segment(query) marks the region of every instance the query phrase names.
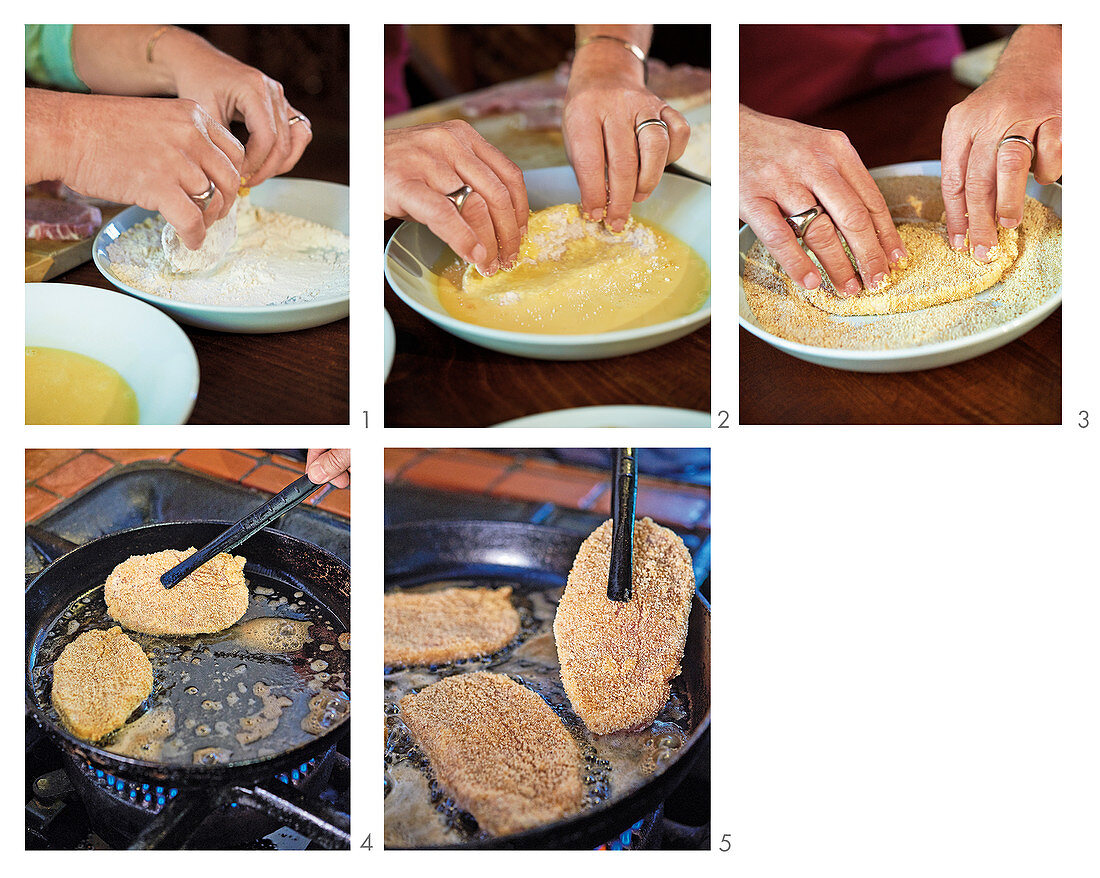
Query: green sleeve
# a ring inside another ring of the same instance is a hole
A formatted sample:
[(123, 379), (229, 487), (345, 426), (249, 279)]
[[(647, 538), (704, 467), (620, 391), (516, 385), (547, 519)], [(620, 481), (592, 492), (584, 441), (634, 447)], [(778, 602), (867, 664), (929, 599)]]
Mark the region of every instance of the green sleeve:
[(86, 92), (90, 90), (80, 79), (75, 72), (71, 53), (72, 25), (29, 25), (25, 26), (25, 70), (27, 75), (39, 82), (71, 90)]

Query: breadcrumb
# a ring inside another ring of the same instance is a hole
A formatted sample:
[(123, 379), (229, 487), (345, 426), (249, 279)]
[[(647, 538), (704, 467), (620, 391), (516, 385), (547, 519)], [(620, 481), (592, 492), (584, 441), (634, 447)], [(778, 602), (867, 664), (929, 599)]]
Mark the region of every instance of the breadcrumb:
[(384, 660), (387, 665), (432, 664), (496, 652), (515, 639), (520, 629), (519, 615), (511, 601), (512, 588), (466, 588), (456, 587), (428, 592), (394, 592), (384, 595)]
[(220, 553), (170, 589), (164, 588), (159, 577), (195, 552), (193, 547), (185, 551), (167, 550), (147, 555), (132, 556), (117, 566), (108, 577), (104, 586), (104, 597), (111, 617), (130, 630), (161, 636), (179, 636), (219, 632), (237, 622), (247, 610), (249, 598), (248, 586), (243, 571), (246, 561), (244, 557)]
[(53, 665), (52, 702), (64, 724), (75, 736), (88, 741), (96, 741), (122, 726), (131, 714), (153, 690), (153, 675), (151, 663), (141, 647), (115, 626), (107, 630), (96, 630), (84, 632), (65, 648)]
[(603, 734), (643, 726), (653, 721), (670, 697), (672, 680), (680, 671), (695, 583), (691, 557), (679, 536), (646, 517), (635, 522), (632, 597), (628, 602), (610, 601), (607, 596), (611, 549), (612, 521), (606, 521), (585, 540), (577, 554), (555, 616), (554, 631), (564, 688), (575, 710), (593, 734)]
[(579, 747), (551, 707), (536, 693), (501, 674), (481, 672), (448, 677), (399, 700), (402, 719), (431, 763), (435, 776), (461, 807), (473, 815), (481, 828), (499, 837), (558, 820), (581, 807), (585, 793), (581, 778), (582, 757)]

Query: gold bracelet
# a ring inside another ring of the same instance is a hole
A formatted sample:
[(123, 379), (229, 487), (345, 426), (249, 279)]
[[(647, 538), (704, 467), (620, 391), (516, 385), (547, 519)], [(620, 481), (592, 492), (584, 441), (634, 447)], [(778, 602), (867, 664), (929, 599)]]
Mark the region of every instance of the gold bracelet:
[(147, 44), (146, 51), (147, 63), (153, 63), (153, 50), (156, 43), (170, 28), (172, 26), (162, 26), (155, 31), (150, 38)]
[(637, 45), (612, 35), (596, 34), (585, 37), (575, 45), (575, 51), (583, 47), (596, 40), (606, 40), (614, 42), (622, 46), (632, 53), (635, 57), (645, 65), (647, 57), (645, 52)]

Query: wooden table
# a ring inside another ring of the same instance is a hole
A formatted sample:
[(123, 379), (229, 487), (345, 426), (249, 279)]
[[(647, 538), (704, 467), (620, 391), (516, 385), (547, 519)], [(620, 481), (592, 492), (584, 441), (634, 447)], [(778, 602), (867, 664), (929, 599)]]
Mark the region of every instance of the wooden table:
[[(650, 405), (710, 411), (710, 325), (672, 343), (630, 356), (583, 362), (556, 362), (520, 358), (480, 348), (444, 332), (406, 306), (384, 282), (385, 305), (396, 329), (396, 356), (385, 392), (385, 424), (389, 427), (483, 427), (535, 413), (592, 405)], [(525, 170), (567, 164), (561, 132), (527, 132), (516, 129), (505, 115), (470, 121), (480, 133)], [(461, 97), (421, 107), (386, 120), (386, 129), (462, 117)], [(384, 238), (387, 242), (400, 223), (386, 222)]]
[[(740, 328), (740, 424), (854, 424), (1061, 423), (1061, 308), (1018, 340), (987, 354), (952, 366), (910, 373), (873, 374), (850, 372), (809, 364), (781, 352)], [(944, 72), (880, 90), (805, 120), (813, 125), (844, 130), (868, 167), (939, 158), (942, 128), (947, 111), (970, 93)]]

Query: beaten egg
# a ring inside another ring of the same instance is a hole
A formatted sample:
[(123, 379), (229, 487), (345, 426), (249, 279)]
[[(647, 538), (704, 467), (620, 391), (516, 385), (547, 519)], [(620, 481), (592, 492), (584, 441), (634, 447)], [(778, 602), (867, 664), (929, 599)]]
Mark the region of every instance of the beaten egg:
[(691, 314), (703, 305), (710, 293), (710, 272), (705, 260), (688, 245), (661, 228), (632, 217), (623, 232), (615, 233), (601, 223), (584, 220), (576, 204), (563, 204), (531, 213), (516, 267), (485, 277), (448, 250), (435, 267), (439, 300), (449, 315), (464, 321), (496, 329), (545, 334), (590, 334), (648, 326)]
[(61, 349), (27, 346), (25, 350), (25, 423), (34, 425), (55, 424), (136, 424), (139, 420), (139, 406), (133, 389), (117, 371), (92, 357)]

